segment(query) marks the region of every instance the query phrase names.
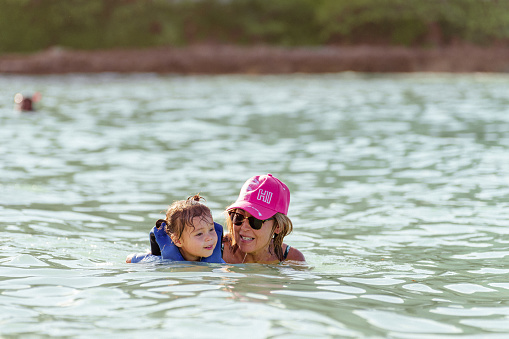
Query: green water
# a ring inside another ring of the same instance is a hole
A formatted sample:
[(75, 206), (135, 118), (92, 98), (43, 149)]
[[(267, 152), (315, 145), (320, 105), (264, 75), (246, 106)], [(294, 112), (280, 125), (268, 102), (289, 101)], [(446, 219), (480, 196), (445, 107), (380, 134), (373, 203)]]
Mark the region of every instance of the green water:
[[(370, 76), (359, 74), (275, 76), (228, 76), (194, 77), (106, 74), (89, 76), (0, 76), (0, 337), (70, 337), (283, 338), (505, 338), (509, 333), (509, 75), (444, 75), (430, 74)], [(294, 232), (284, 240), (304, 253), (310, 267), (275, 265), (124, 264), (126, 255), (148, 249), (148, 232), (170, 203), (201, 191), (218, 222), (224, 223), (223, 209), (235, 199), (244, 181), (255, 174), (271, 173), (286, 182), (292, 193), (289, 215), (294, 224)], [(15, 92), (42, 92), (35, 114), (19, 114), (12, 109)]]

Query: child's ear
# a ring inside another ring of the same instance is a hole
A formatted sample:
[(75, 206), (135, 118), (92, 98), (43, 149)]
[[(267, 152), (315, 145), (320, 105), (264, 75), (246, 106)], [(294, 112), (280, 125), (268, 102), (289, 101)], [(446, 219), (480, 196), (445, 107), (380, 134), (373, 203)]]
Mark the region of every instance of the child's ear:
[(182, 247), (182, 243), (179, 238), (176, 238), (178, 237), (172, 234), (171, 236), (170, 236), (173, 243), (178, 247)]

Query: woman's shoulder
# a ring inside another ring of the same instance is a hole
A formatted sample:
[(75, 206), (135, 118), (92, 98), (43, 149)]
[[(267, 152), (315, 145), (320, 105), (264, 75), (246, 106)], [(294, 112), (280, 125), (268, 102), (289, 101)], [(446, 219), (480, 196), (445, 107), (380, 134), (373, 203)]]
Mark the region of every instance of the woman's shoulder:
[(305, 261), (305, 258), (303, 254), (297, 249), (288, 245), (284, 244), (286, 246), (284, 250), (286, 251), (288, 250), (288, 254), (285, 259), (285, 260), (296, 261)]
[(223, 249), (223, 259), (225, 262), (234, 264), (243, 262), (242, 261), (242, 259), (239, 255), (240, 252), (237, 251), (232, 244), (232, 239), (231, 234), (225, 234), (223, 237), (222, 241)]
[(225, 234), (224, 234), (222, 238), (222, 242), (223, 246), (227, 245), (230, 246), (232, 241), (232, 239), (231, 234), (227, 233)]

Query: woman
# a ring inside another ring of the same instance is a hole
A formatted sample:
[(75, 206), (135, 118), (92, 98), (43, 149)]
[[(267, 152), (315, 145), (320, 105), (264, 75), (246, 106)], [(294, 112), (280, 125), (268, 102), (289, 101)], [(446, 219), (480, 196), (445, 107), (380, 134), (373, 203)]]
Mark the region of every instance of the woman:
[(303, 254), (298, 250), (283, 243), (283, 238), (293, 230), (292, 222), (287, 216), (290, 199), (290, 191), (285, 184), (270, 174), (253, 177), (246, 181), (241, 190), (237, 201), (226, 208), (227, 215), (226, 222), (229, 233), (223, 239), (223, 258), (226, 263), (258, 263), (269, 264), (280, 263), (286, 260), (293, 261), (305, 261)]

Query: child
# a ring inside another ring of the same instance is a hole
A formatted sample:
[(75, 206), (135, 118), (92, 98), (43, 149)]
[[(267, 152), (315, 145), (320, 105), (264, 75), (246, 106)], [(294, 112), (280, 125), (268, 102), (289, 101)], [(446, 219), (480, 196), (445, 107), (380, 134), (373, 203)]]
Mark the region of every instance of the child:
[(136, 254), (128, 256), (126, 260), (127, 263), (136, 263), (149, 258), (157, 256), (175, 261), (195, 261), (223, 263), (221, 247), (223, 229), (221, 225), (213, 222), (212, 216), (209, 208), (199, 201), (203, 198), (198, 194), (187, 199), (174, 202), (167, 210), (165, 220), (158, 220), (150, 235), (152, 253), (144, 254)]

